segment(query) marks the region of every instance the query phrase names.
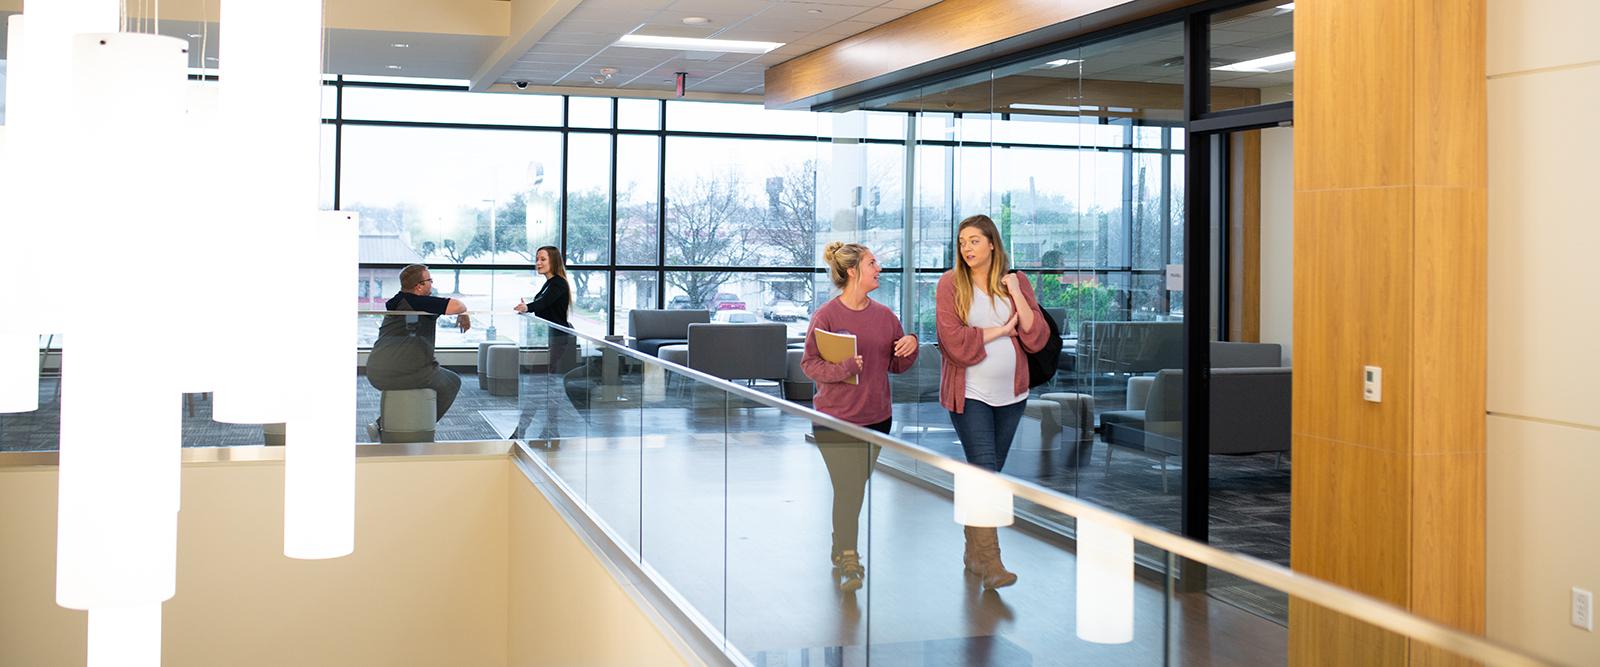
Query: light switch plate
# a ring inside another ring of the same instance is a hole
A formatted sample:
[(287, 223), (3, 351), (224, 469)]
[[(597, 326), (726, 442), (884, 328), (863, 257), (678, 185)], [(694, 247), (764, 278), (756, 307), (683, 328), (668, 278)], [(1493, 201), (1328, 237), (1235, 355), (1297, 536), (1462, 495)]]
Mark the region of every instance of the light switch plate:
[(1571, 605), (1571, 625), (1590, 632), (1593, 632), (1593, 597), (1591, 591), (1573, 587)]
[(1382, 370), (1379, 366), (1364, 366), (1363, 383), (1363, 396), (1364, 400), (1376, 403), (1381, 402), (1382, 396)]

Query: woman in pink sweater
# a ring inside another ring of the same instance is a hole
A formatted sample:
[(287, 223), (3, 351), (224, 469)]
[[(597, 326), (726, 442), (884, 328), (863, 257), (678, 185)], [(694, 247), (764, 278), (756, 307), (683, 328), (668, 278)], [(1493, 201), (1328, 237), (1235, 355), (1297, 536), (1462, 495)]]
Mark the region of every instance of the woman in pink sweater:
[[(1029, 378), (1025, 353), (1043, 349), (1049, 334), (1030, 282), (1022, 274), (1008, 272), (1008, 259), (997, 228), (989, 217), (977, 214), (960, 222), (957, 236), (958, 266), (942, 275), (936, 290), (936, 326), (943, 361), (941, 373), (941, 403), (948, 411), (969, 463), (997, 472), (1002, 469), (1026, 405)], [(1018, 576), (1006, 570), (1002, 562), (995, 527), (965, 527), (966, 545), (964, 564), (991, 589), (1014, 584)]]
[[(844, 421), (884, 433), (890, 433), (892, 410), (888, 373), (902, 373), (911, 367), (918, 355), (917, 337), (904, 334), (900, 321), (889, 308), (869, 298), (868, 294), (879, 286), (880, 267), (874, 255), (864, 245), (834, 241), (825, 248), (824, 256), (831, 280), (842, 293), (822, 306), (811, 318), (801, 368), (819, 387), (812, 403), (817, 410)], [(839, 587), (848, 592), (861, 588), (865, 572), (857, 551), (859, 522), (866, 484), (881, 449), (826, 428), (814, 426), (815, 438), (833, 485), (833, 535), (831, 559), (840, 577)], [(857, 356), (837, 363), (821, 358), (814, 334), (817, 329), (856, 336)], [(854, 376), (856, 385), (847, 381)]]

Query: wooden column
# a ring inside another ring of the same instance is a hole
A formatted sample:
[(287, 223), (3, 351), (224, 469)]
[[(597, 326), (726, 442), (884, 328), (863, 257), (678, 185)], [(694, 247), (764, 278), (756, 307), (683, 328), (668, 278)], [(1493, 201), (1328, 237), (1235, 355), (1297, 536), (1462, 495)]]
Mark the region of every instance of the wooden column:
[[(1302, 0), (1296, 4), (1293, 487), (1292, 565), (1296, 570), (1330, 580), (1468, 631), (1484, 631), (1484, 457), (1486, 329), (1486, 121), (1484, 0)], [(1388, 664), (1448, 662), (1445, 655), (1295, 600), (1290, 615), (1291, 661), (1296, 664)], [(1366, 364), (1383, 367), (1382, 403), (1362, 400), (1362, 369)]]

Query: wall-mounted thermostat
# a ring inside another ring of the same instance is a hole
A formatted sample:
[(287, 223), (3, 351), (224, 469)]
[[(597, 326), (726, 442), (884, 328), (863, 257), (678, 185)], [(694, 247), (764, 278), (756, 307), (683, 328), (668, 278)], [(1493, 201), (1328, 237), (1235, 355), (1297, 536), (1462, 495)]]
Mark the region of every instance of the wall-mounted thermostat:
[(1377, 403), (1381, 402), (1382, 390), (1382, 371), (1380, 367), (1374, 366), (1364, 366), (1363, 389), (1363, 398), (1368, 401)]

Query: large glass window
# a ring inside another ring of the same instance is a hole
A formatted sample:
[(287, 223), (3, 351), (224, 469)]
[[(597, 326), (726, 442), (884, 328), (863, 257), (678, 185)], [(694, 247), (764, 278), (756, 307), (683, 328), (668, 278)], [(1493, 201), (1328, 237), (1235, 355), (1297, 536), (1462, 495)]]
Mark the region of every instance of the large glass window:
[[(343, 130), (340, 194), (342, 208), (359, 213), (362, 235), (360, 260), (365, 264), (437, 263), (442, 265), (496, 262), (530, 262), (537, 246), (559, 242), (560, 133), (411, 127), (347, 125)], [(440, 281), (440, 290), (453, 296), (460, 288), (452, 281)]]

